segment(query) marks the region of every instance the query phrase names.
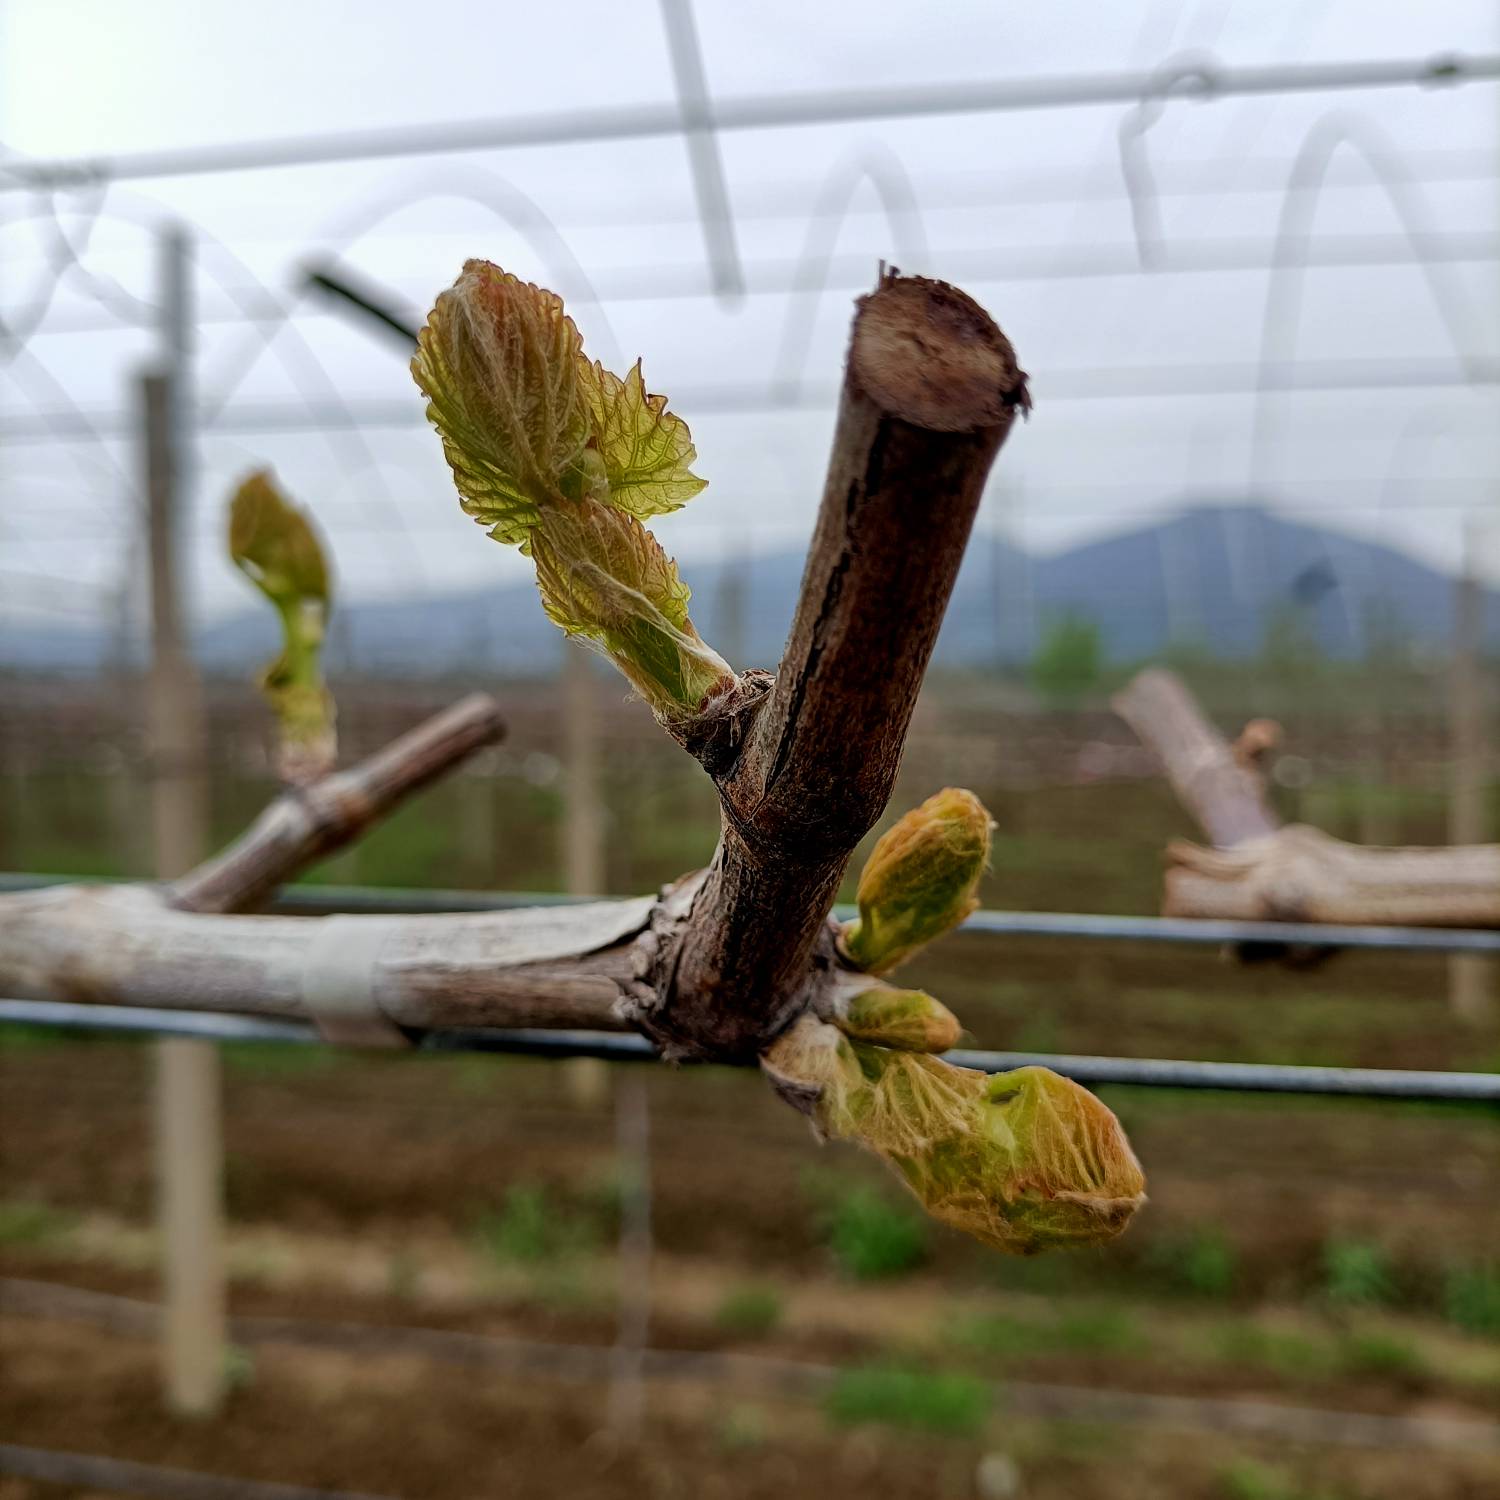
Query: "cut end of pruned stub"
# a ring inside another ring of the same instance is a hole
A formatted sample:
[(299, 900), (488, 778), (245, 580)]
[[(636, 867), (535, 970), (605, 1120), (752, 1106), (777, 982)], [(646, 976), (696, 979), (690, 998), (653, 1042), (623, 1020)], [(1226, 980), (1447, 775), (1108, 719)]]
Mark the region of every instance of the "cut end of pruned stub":
[(940, 432), (963, 432), (1009, 425), (1017, 409), (1030, 411), (1026, 373), (1019, 368), (1013, 347), (987, 312), (970, 296), (947, 283), (918, 276), (903, 276), (893, 270), (883, 270), (878, 290), (860, 299), (853, 330), (849, 371), (866, 395), (886, 410), (912, 425)]

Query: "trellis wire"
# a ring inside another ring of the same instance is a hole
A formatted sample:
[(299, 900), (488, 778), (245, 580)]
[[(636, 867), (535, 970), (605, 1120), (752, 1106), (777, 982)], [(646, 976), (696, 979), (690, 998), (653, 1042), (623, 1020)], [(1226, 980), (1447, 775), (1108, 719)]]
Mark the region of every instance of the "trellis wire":
[[(1041, 1065), (1081, 1083), (1360, 1098), (1500, 1104), (1500, 1073), (1372, 1069), (1129, 1058), (958, 1049), (945, 1055), (950, 1062), (993, 1074), (1029, 1065)], [(216, 1013), (0, 999), (0, 1022), (129, 1035), (189, 1037), (213, 1041), (321, 1044), (322, 1038), (312, 1024)], [(473, 1028), (432, 1031), (413, 1037), (415, 1048), (430, 1052), (483, 1052), (554, 1059), (592, 1057), (615, 1063), (655, 1060), (659, 1054), (646, 1039), (632, 1033), (532, 1029), (498, 1030)]]
[(90, 1490), (157, 1497), (161, 1500), (382, 1500), (368, 1493), (331, 1490), (146, 1464), (103, 1455), (43, 1449), (0, 1442), (0, 1474), (52, 1484), (80, 1485)]
[[(1441, 1414), (1392, 1415), (1292, 1406), (1260, 1399), (1168, 1395), (1007, 1379), (996, 1393), (1009, 1413), (1050, 1419), (1097, 1420), (1199, 1431), (1256, 1433), (1261, 1436), (1355, 1447), (1393, 1446), (1486, 1452), (1500, 1451), (1500, 1423)], [(280, 1343), (352, 1354), (402, 1354), (425, 1361), (570, 1383), (594, 1383), (605, 1377), (614, 1352), (601, 1344), (540, 1342), (486, 1333), (292, 1317), (250, 1316), (231, 1321), (237, 1340), (250, 1348)], [(643, 1375), (652, 1381), (685, 1381), (702, 1390), (743, 1383), (793, 1399), (820, 1396), (843, 1375), (841, 1366), (754, 1352), (656, 1348), (643, 1349)], [(150, 1333), (160, 1314), (152, 1303), (75, 1288), (8, 1278), (0, 1281), (0, 1312), (62, 1319), (125, 1334)], [(77, 1455), (0, 1445), (0, 1474), (17, 1454), (31, 1476), (64, 1479)], [(234, 1494), (145, 1487), (141, 1473), (127, 1474), (144, 1494), (170, 1496), (174, 1500), (284, 1500), (274, 1487), (269, 1495), (258, 1488)], [(285, 1500), (316, 1492), (294, 1491)], [(159, 1471), (178, 1479), (183, 1471)], [(114, 1462), (84, 1458), (89, 1465)], [(232, 1482), (209, 1477), (209, 1484)]]

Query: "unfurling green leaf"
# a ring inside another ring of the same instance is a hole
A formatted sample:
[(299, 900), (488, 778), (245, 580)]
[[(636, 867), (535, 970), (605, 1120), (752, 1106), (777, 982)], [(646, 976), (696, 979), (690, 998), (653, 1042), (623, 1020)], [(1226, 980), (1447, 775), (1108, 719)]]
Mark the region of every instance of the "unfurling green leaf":
[(914, 1052), (941, 1053), (957, 1045), (962, 1029), (953, 1011), (923, 991), (897, 989), (878, 983), (854, 994), (840, 1005), (833, 1023), (848, 1036), (860, 1041)]
[(524, 545), (542, 507), (565, 494), (582, 495), (586, 485), (582, 457), (591, 429), (580, 334), (557, 296), (480, 260), (469, 260), (455, 285), (440, 295), (420, 335), (411, 373), (428, 400), (428, 416), (439, 431), (464, 510), (487, 527), (497, 541)]
[(672, 562), (637, 517), (591, 500), (563, 502), (547, 507), (531, 539), (539, 588), (547, 615), (567, 632), (598, 643), (609, 655), (659, 717), (668, 722), (688, 718), (711, 696), (734, 680), (730, 667), (699, 639), (688, 615), (689, 592)]
[(1095, 1096), (1069, 1080), (1038, 1066), (991, 1076), (925, 1054), (877, 1047), (849, 1040), (836, 1029), (805, 1014), (762, 1058), (763, 1067), (784, 1094), (806, 1110), (825, 1135), (858, 1143), (882, 1156), (934, 1217), (1003, 1251), (1018, 1254), (1105, 1242), (1121, 1232), (1144, 1199), (1144, 1177), (1116, 1117)]
[(329, 572), (323, 549), (305, 513), (282, 495), (269, 471), (255, 471), (240, 484), (231, 501), (228, 542), (231, 559), (274, 605), (281, 621), (283, 652), (265, 668), (259, 682), (278, 718), (281, 738), (279, 764), (283, 779), (299, 784), (316, 778), (332, 767), (336, 753), (334, 703), (322, 680), (320, 658), (331, 602)]
[(593, 445), (602, 462), (609, 489), (608, 503), (643, 519), (676, 510), (701, 491), (707, 483), (689, 470), (697, 454), (686, 422), (666, 410), (666, 398), (646, 392), (639, 359), (622, 381), (597, 363), (588, 366), (585, 387), (593, 428)]
[(861, 874), (857, 894), (859, 917), (843, 929), (843, 953), (854, 966), (872, 973), (885, 973), (960, 923), (978, 906), (975, 892), (988, 861), (993, 823), (979, 799), (964, 789), (947, 788), (906, 814), (877, 842)]
[(710, 696), (734, 683), (734, 672), (698, 638), (687, 613), (688, 590), (641, 520), (680, 507), (704, 486), (689, 468), (696, 455), (687, 425), (666, 409), (665, 398), (647, 393), (638, 361), (623, 380), (584, 357), (577, 330), (557, 297), (482, 261), (470, 261), (453, 287), (441, 294), (421, 334), (412, 369), (440, 435), (465, 511), (490, 528), (490, 535), (533, 555), (546, 613), (566, 631), (598, 645), (612, 658), (663, 721), (677, 724), (699, 713)]

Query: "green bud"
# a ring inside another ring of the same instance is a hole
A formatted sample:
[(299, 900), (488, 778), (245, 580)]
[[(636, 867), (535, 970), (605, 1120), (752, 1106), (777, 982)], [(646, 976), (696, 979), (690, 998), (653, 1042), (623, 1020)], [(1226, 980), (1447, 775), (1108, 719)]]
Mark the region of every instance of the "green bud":
[[(1034, 1065), (987, 1077), (981, 1114), (997, 1160), (1005, 1163), (1004, 1209), (997, 1215), (983, 1205), (954, 1205), (956, 1213), (990, 1213), (989, 1230), (975, 1230), (982, 1237), (1013, 1236), (1026, 1251), (1109, 1240), (1119, 1233), (1144, 1200), (1145, 1179), (1116, 1116), (1091, 1091), (1044, 1067)], [(940, 1173), (943, 1165), (935, 1160), (928, 1168)]]
[(883, 1157), (933, 1217), (1009, 1254), (1102, 1243), (1120, 1234), (1144, 1199), (1144, 1177), (1116, 1117), (1091, 1093), (1045, 1068), (1027, 1067), (993, 1077), (921, 1053), (890, 1050), (850, 1041), (836, 1029), (805, 1015), (763, 1057), (763, 1067), (784, 1096), (808, 1112), (824, 1135), (859, 1143)]
[(579, 636), (603, 648), (662, 721), (670, 724), (691, 718), (711, 695), (728, 687), (735, 680), (730, 666), (700, 639), (688, 615), (689, 591), (654, 537), (634, 515), (589, 499), (577, 503), (562, 501), (546, 508), (530, 542), (546, 614), (569, 634)]
[(861, 874), (857, 894), (859, 917), (843, 929), (843, 953), (853, 965), (870, 973), (887, 973), (921, 948), (960, 924), (978, 905), (975, 891), (988, 862), (992, 821), (979, 799), (964, 789), (947, 788), (906, 814), (877, 842)]
[(890, 1048), (940, 1054), (956, 1045), (963, 1031), (956, 1017), (945, 1005), (923, 991), (895, 989), (882, 984), (858, 992), (841, 1002), (833, 1023), (850, 1038)]
[(275, 606), (282, 626), (283, 652), (264, 669), (259, 682), (277, 717), (280, 729), (279, 766), (283, 779), (298, 785), (313, 780), (331, 768), (336, 758), (335, 707), (321, 675), (321, 653), (331, 602), (331, 588), (324, 550), (306, 514), (282, 494), (269, 471), (254, 472), (239, 485), (230, 504), (228, 545), (231, 560)]
[(243, 479), (230, 502), (228, 543), (231, 559), (278, 608), (294, 606), (307, 599), (328, 606), (331, 593), (326, 559), (320, 542), (305, 513), (283, 495), (269, 470), (258, 470)]

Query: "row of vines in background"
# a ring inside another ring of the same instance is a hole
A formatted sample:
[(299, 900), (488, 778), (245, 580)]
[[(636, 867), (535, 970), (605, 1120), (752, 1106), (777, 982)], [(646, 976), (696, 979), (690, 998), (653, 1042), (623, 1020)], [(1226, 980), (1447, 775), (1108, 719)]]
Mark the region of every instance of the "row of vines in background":
[[(946, 781), (973, 787), (998, 820), (996, 875), (985, 892), (986, 904), (1017, 908), (1145, 912), (1155, 909), (1162, 831), (1187, 828), (1148, 751), (1104, 708), (1018, 714), (996, 700), (997, 689), (960, 682), (944, 683), (923, 702), (908, 749), (897, 806)], [(135, 696), (123, 691), (106, 703), (86, 684), (21, 682), (7, 689), (11, 712), (0, 729), (0, 868), (106, 876), (145, 873), (148, 766)], [(567, 774), (555, 686), (532, 681), (501, 690), (510, 729), (507, 739), (324, 872), (339, 882), (548, 891), (561, 888), (561, 820)], [(1445, 843), (1448, 787), (1446, 725), (1440, 716), (1409, 714), (1399, 723), (1327, 711), (1288, 715), (1286, 749), (1272, 768), (1272, 796), (1287, 821), (1306, 821), (1354, 842)], [(717, 834), (713, 793), (611, 683), (599, 682), (597, 695), (607, 888), (620, 893), (644, 891), (701, 863)], [(244, 826), (275, 786), (265, 721), (235, 684), (211, 695), (211, 806), (220, 842)], [(448, 690), (442, 685), (397, 687), (339, 683), (342, 737), (351, 757), (363, 754), (432, 710)]]

